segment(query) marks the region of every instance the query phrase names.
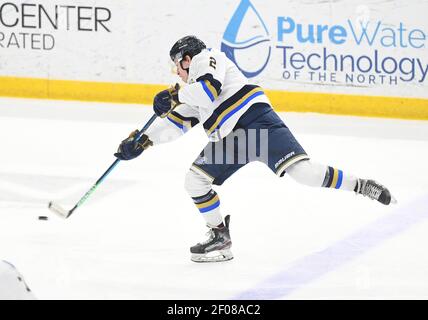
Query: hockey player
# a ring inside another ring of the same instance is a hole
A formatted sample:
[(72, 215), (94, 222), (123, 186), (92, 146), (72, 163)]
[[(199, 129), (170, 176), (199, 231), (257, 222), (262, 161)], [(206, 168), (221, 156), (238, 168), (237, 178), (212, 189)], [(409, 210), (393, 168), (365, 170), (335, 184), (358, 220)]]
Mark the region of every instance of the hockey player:
[[(121, 143), (115, 156), (123, 160), (129, 160), (138, 156), (150, 146), (172, 140), (201, 122), (210, 141), (192, 165), (185, 178), (185, 188), (201, 213), (209, 229), (208, 239), (190, 248), (192, 261), (199, 262), (224, 261), (234, 258), (230, 249), (232, 244), (229, 229), (230, 215), (226, 216), (224, 220), (220, 212), (220, 200), (212, 185), (222, 185), (229, 177), (246, 164), (256, 160), (264, 162), (279, 178), (286, 174), (296, 181), (308, 186), (331, 188), (354, 192), (378, 201), (386, 206), (395, 201), (388, 189), (373, 180), (359, 179), (338, 169), (312, 161), (303, 148), (273, 109), (267, 97), (259, 86), (249, 84), (247, 79), (224, 53), (216, 50), (209, 50), (203, 42), (194, 36), (186, 36), (176, 42), (170, 50), (170, 57), (176, 66), (178, 75), (187, 85), (179, 89), (173, 88), (159, 92), (154, 99), (153, 105), (155, 114), (167, 120), (160, 121), (136, 142), (133, 134)], [(267, 156), (254, 156), (264, 150)]]

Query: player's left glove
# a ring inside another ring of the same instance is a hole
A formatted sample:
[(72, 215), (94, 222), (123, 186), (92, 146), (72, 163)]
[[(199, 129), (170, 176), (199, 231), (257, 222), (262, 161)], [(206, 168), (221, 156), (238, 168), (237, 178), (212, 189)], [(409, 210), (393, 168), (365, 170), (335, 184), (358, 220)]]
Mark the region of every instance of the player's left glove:
[(180, 103), (178, 99), (178, 91), (180, 88), (179, 84), (176, 84), (175, 86), (160, 92), (155, 96), (153, 103), (153, 108), (155, 113), (160, 117), (164, 118)]
[(128, 138), (122, 141), (117, 151), (114, 155), (117, 158), (121, 160), (130, 160), (135, 158), (139, 156), (144, 150), (153, 145), (153, 143), (147, 135), (143, 134), (137, 142), (135, 139), (139, 131), (135, 130), (130, 134)]

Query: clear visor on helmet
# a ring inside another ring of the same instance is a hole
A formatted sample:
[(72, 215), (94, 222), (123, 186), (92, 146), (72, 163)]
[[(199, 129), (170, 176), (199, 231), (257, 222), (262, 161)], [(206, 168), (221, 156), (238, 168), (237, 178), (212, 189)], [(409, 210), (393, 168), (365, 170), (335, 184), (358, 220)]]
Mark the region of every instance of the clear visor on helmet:
[(178, 63), (183, 59), (182, 54), (183, 53), (179, 52), (173, 57), (171, 57), (171, 59), (174, 63)]
[(170, 57), (173, 59), (171, 61), (170, 59), (171, 68), (171, 72), (175, 74), (177, 74), (177, 71), (178, 65), (181, 61), (183, 57), (182, 56), (181, 52), (179, 52), (174, 57)]

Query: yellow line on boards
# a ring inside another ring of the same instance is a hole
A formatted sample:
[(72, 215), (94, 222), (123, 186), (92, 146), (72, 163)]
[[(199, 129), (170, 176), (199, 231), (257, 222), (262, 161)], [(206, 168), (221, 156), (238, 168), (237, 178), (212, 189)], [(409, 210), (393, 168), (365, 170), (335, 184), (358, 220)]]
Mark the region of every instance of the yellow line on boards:
[(349, 115), (375, 117), (410, 119), (428, 120), (428, 99), (396, 97), (367, 96), (355, 95), (334, 94), (299, 92), (273, 91), (265, 90), (276, 110), (281, 111), (308, 112), (342, 115)]
[(26, 78), (0, 77), (0, 96), (45, 99), (91, 101), (125, 103), (134, 103), (151, 104), (156, 93), (168, 87), (167, 85), (143, 84), (116, 83), (108, 82), (95, 82), (83, 81), (61, 80)]
[[(353, 95), (304, 92), (292, 92), (276, 90), (265, 90), (276, 111), (309, 112), (342, 115), (348, 115), (393, 118), (428, 120), (428, 99)], [(9, 77), (0, 77), (0, 96), (45, 99), (74, 100), (122, 103), (152, 104), (153, 98), (156, 93), (168, 87), (167, 85), (149, 84), (139, 84), (61, 80)]]

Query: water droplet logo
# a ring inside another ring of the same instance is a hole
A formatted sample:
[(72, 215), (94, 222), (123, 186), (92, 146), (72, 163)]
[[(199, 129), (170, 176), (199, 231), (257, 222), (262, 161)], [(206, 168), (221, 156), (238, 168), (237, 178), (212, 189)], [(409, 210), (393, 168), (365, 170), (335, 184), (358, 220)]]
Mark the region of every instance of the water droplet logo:
[[(242, 0), (229, 23), (224, 34), (221, 49), (225, 53), (227, 57), (233, 61), (245, 76), (249, 78), (257, 76), (264, 70), (268, 63), (271, 55), (270, 36), (265, 24), (250, 0)], [(262, 55), (263, 49), (266, 54)]]

